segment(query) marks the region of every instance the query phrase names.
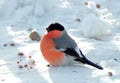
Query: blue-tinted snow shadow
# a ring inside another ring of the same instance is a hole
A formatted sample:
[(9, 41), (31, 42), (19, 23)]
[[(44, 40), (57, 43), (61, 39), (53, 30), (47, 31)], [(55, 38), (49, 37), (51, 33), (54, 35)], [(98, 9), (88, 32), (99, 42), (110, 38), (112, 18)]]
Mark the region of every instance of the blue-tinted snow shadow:
[(53, 82), (54, 83), (66, 83), (64, 82), (73, 83), (86, 83), (91, 81), (93, 83), (98, 83), (99, 81), (99, 77), (92, 77), (92, 72), (93, 70), (89, 68), (82, 66), (76, 65), (72, 65), (74, 66), (67, 66), (61, 67), (55, 68), (57, 67), (53, 68), (55, 67), (51, 68), (49, 68), (49, 75), (51, 79)]

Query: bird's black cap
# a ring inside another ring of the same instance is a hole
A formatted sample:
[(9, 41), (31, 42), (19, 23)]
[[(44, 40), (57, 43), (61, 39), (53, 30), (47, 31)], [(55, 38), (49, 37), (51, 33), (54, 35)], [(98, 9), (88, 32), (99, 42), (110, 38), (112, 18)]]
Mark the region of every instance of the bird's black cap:
[(53, 23), (51, 24), (45, 29), (49, 32), (55, 30), (63, 31), (64, 30), (64, 26), (58, 23)]

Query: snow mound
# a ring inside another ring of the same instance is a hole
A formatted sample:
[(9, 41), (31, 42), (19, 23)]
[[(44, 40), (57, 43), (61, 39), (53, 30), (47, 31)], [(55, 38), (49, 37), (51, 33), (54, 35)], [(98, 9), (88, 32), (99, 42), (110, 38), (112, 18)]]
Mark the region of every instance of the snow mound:
[(98, 17), (93, 14), (91, 14), (87, 16), (84, 20), (82, 26), (82, 31), (84, 36), (87, 37), (98, 39), (100, 39), (104, 36), (105, 36), (109, 33), (109, 29), (107, 28), (109, 28), (108, 24), (103, 21)]
[(102, 8), (100, 4), (96, 4), (95, 2), (91, 1), (87, 2), (86, 1), (85, 5), (87, 13), (90, 13), (88, 14), (84, 17), (84, 19), (82, 25), (82, 32), (85, 37), (93, 38), (96, 39), (100, 39), (113, 32), (113, 28), (117, 27), (116, 26), (117, 20), (110, 11), (106, 8)]

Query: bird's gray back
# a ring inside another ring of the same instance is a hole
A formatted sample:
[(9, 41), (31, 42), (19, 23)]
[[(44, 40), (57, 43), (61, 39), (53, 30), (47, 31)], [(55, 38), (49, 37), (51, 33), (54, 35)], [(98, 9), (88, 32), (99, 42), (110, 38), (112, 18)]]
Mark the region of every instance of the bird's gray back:
[(62, 48), (63, 49), (70, 48), (74, 48), (74, 50), (77, 46), (76, 42), (68, 35), (66, 31), (63, 31), (62, 35), (58, 38), (52, 40), (55, 42), (57, 48)]

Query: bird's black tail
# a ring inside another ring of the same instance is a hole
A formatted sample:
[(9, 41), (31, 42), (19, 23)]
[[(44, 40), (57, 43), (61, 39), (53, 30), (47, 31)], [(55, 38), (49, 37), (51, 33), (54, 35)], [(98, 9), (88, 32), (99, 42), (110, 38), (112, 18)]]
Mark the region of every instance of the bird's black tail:
[(83, 63), (83, 64), (87, 64), (94, 67), (99, 69), (102, 70), (104, 69), (100, 66), (92, 62), (86, 58), (79, 58), (81, 59), (76, 59), (74, 60), (79, 61)]
[(80, 52), (82, 56), (82, 58), (78, 59), (76, 59), (76, 60), (81, 62), (85, 64), (87, 64), (97, 68), (101, 70), (102, 70), (104, 69), (100, 66), (92, 62), (85, 57), (81, 51), (80, 49)]

